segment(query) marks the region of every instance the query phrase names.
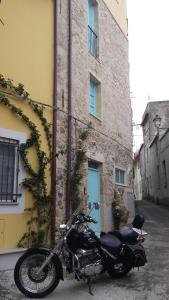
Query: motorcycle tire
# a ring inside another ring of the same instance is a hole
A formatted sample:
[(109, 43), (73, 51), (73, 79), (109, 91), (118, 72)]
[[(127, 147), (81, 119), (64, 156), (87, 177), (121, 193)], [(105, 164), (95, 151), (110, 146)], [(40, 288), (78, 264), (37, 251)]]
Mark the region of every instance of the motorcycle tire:
[[(57, 286), (60, 280), (59, 269), (56, 261), (52, 258), (48, 265), (44, 269), (38, 276), (36, 272), (41, 265), (48, 256), (49, 252), (44, 249), (37, 249), (27, 252), (20, 257), (15, 266), (14, 273), (14, 277), (15, 283), (19, 290), (26, 296), (30, 298), (42, 298), (46, 296), (52, 292)], [(50, 280), (50, 272), (51, 274), (51, 280), (48, 285), (43, 287), (43, 284), (47, 284), (47, 280)], [(24, 274), (23, 271), (27, 271)], [(25, 275), (25, 280), (24, 278)]]
[(121, 278), (125, 276), (125, 275), (129, 273), (132, 268), (132, 265), (129, 264), (125, 262), (121, 261), (117, 262), (119, 263), (113, 265), (107, 269), (107, 271), (110, 277), (113, 278)]

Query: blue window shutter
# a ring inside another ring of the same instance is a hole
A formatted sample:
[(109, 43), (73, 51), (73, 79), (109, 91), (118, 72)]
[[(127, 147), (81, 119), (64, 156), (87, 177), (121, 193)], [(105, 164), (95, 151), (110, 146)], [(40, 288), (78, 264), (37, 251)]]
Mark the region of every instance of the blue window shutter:
[(92, 81), (90, 79), (90, 105), (89, 110), (92, 115), (96, 116), (96, 84)]
[(96, 20), (96, 8), (94, 4), (93, 5), (93, 0), (88, 0), (88, 48), (91, 53), (96, 56), (97, 54), (97, 41), (96, 26), (95, 22)]
[(93, 31), (94, 31), (95, 27), (95, 15), (94, 6), (92, 0), (88, 0), (88, 24)]

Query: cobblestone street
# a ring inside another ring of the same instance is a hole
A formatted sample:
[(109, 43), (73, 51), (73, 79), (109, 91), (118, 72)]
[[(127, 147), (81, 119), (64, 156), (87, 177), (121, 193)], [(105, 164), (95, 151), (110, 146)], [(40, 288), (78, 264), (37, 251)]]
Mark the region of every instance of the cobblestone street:
[[(145, 299), (152, 300), (165, 300), (169, 299), (169, 240), (168, 236), (169, 228), (169, 211), (162, 207), (143, 201), (139, 203), (139, 209), (144, 215), (146, 220), (144, 228), (149, 234), (145, 242), (145, 246), (148, 259), (148, 263), (138, 271), (137, 269), (130, 272), (125, 278), (118, 280), (112, 280), (107, 275), (97, 278), (93, 283), (93, 288), (94, 296), (89, 295), (87, 287), (85, 283), (67, 279), (59, 284), (58, 288), (50, 295), (44, 299), (74, 300), (93, 299), (101, 300), (105, 299), (122, 300), (141, 300)], [(13, 281), (13, 272), (9, 271), (0, 273), (0, 299), (3, 300), (11, 299), (12, 300), (27, 299), (17, 290)]]

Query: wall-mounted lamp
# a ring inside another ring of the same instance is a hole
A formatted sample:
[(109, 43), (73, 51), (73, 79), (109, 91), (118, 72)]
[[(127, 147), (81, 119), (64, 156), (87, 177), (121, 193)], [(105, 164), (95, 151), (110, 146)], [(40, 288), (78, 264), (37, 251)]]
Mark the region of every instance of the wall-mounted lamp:
[(153, 118), (154, 126), (158, 129), (159, 129), (161, 124), (161, 118), (157, 113), (154, 119)]

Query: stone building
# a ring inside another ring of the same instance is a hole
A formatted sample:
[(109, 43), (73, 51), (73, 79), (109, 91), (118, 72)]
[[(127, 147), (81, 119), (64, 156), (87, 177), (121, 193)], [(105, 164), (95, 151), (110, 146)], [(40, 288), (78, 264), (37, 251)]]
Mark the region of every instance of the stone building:
[(74, 168), (74, 160), (78, 145), (78, 130), (85, 130), (90, 123), (90, 132), (84, 146), (87, 159), (82, 166), (83, 179), (80, 187), (81, 197), (89, 208), (92, 202), (99, 203), (100, 209), (93, 209), (92, 214), (99, 224), (94, 227), (96, 231), (112, 229), (112, 216), (111, 207), (115, 188), (119, 189), (126, 206), (130, 205), (133, 200), (132, 173), (132, 113), (129, 92), (129, 75), (128, 52), (126, 1), (93, 0), (85, 1), (74, 0), (70, 1), (62, 0), (60, 4), (58, 17), (58, 107), (57, 118), (58, 122), (57, 139), (58, 147), (68, 148), (67, 154), (57, 159), (57, 208), (56, 212), (57, 222), (65, 216), (69, 217), (71, 205), (73, 201), (71, 178)]
[[(143, 152), (144, 160), (142, 163), (142, 167), (145, 171), (142, 173), (143, 193), (143, 199), (149, 199), (157, 203), (162, 203), (169, 206), (168, 174), (169, 166), (169, 152), (168, 148), (169, 142), (169, 136), (168, 132), (169, 124), (169, 101), (158, 101), (156, 102), (149, 102), (144, 113), (142, 122), (144, 143), (143, 146)], [(159, 128), (156, 128), (155, 125), (154, 120), (157, 115), (161, 117), (161, 123)]]
[(133, 182), (134, 188), (134, 192), (135, 200), (142, 200), (142, 175), (144, 174), (142, 169), (141, 168), (143, 165), (143, 159), (142, 154), (143, 144), (142, 144), (138, 152), (134, 154), (133, 166), (134, 174)]

